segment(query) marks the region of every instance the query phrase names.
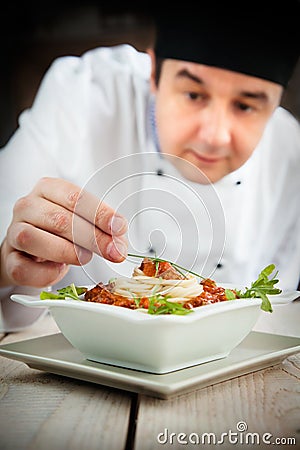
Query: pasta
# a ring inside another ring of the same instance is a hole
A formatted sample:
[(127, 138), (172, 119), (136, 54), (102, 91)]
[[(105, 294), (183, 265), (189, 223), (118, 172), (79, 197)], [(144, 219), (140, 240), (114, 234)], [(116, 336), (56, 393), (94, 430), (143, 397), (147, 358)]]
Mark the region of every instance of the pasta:
[(185, 302), (192, 298), (199, 296), (203, 291), (203, 286), (198, 282), (196, 277), (192, 275), (188, 275), (186, 278), (180, 279), (165, 279), (161, 277), (155, 277), (145, 276), (143, 270), (136, 268), (131, 278), (121, 277), (114, 280), (114, 286), (111, 292), (129, 298), (137, 298), (150, 297), (154, 295), (168, 296), (168, 300), (171, 302)]

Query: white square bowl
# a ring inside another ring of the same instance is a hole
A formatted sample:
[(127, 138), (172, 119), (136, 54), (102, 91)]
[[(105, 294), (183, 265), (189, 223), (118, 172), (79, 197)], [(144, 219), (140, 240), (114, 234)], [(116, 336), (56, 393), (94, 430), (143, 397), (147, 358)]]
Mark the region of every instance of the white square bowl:
[(250, 333), (261, 313), (261, 299), (240, 299), (211, 304), (195, 308), (190, 314), (182, 316), (174, 315), (151, 315), (139, 310), (131, 310), (123, 307), (68, 299), (64, 300), (41, 300), (37, 297), (15, 294), (10, 297), (14, 301), (30, 307), (48, 307), (59, 328), (68, 341), (83, 354), (85, 358), (94, 361), (157, 374), (162, 374), (218, 359), (224, 358)]

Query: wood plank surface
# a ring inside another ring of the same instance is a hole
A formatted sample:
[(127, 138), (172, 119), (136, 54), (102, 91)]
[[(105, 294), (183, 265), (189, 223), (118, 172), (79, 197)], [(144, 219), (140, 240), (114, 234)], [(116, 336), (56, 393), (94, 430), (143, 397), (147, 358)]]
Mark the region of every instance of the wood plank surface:
[[(195, 448), (196, 433), (202, 440), (203, 433), (214, 433), (217, 442), (222, 439), (222, 434), (231, 431), (239, 434), (230, 438), (224, 435), (224, 442), (220, 448), (241, 448), (232, 440), (237, 439), (252, 439), (249, 433), (258, 433), (259, 437), (253, 436), (254, 443), (260, 442), (259, 448), (264, 448), (262, 440), (264, 432), (274, 435), (269, 438), (271, 443), (277, 438), (285, 438), (292, 437), (299, 445), (293, 445), (289, 448), (300, 448), (300, 354), (289, 357), (279, 365), (202, 389), (186, 395), (167, 401), (141, 396), (137, 420), (135, 450), (142, 450), (161, 448)], [(208, 436), (200, 448), (212, 448), (212, 443), (208, 445)], [(188, 444), (178, 443), (177, 439), (180, 432), (185, 434), (180, 438)], [(239, 427), (246, 427), (247, 431), (241, 432), (237, 431)], [(265, 444), (266, 448), (270, 448), (270, 444)]]
[[(124, 449), (126, 444), (132, 398), (132, 394), (46, 373), (28, 368), (24, 363), (0, 357), (1, 376), (0, 381), (0, 450), (54, 450), (67, 449), (78, 450), (109, 449), (113, 450)], [(47, 316), (28, 329), (8, 335), (2, 340), (2, 344), (58, 332), (57, 327), (51, 316)]]

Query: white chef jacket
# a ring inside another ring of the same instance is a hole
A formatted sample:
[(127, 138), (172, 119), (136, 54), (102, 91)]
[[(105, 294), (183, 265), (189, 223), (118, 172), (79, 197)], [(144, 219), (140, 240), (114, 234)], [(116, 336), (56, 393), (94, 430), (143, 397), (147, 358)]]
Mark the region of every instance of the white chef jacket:
[[(234, 283), (238, 286), (248, 286), (266, 265), (275, 263), (282, 289), (296, 289), (299, 281), (300, 265), (300, 127), (296, 119), (286, 110), (278, 108), (268, 123), (262, 138), (250, 159), (240, 168), (213, 185), (201, 185), (185, 180), (159, 150), (155, 126), (155, 100), (149, 91), (150, 60), (147, 54), (139, 52), (129, 45), (94, 49), (79, 57), (60, 57), (53, 63), (43, 80), (32, 107), (20, 115), (18, 129), (7, 145), (0, 152), (0, 174), (1, 242), (11, 221), (13, 205), (18, 198), (28, 193), (42, 176), (59, 177), (70, 181), (91, 192), (126, 216), (129, 222), (129, 252), (164, 257), (204, 276), (208, 276), (219, 282)], [(130, 276), (133, 269), (140, 261), (131, 259), (119, 264), (111, 263), (95, 255), (86, 266), (72, 267), (64, 279), (54, 288), (72, 283), (91, 285), (120, 274)], [(11, 292), (39, 292), (31, 288), (12, 287), (0, 290), (2, 314), (0, 324), (1, 330), (18, 329), (29, 324), (37, 317), (37, 311), (8, 301)]]

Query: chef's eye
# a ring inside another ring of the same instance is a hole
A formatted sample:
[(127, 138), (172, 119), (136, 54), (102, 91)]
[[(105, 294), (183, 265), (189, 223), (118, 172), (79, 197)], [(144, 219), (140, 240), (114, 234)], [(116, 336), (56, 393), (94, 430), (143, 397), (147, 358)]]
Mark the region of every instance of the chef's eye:
[(248, 112), (253, 111), (254, 108), (248, 104), (243, 102), (238, 101), (235, 103), (235, 107), (239, 110), (243, 112)]
[(194, 101), (199, 101), (204, 99), (204, 95), (200, 93), (191, 91), (192, 92), (187, 92), (186, 95), (189, 100)]

